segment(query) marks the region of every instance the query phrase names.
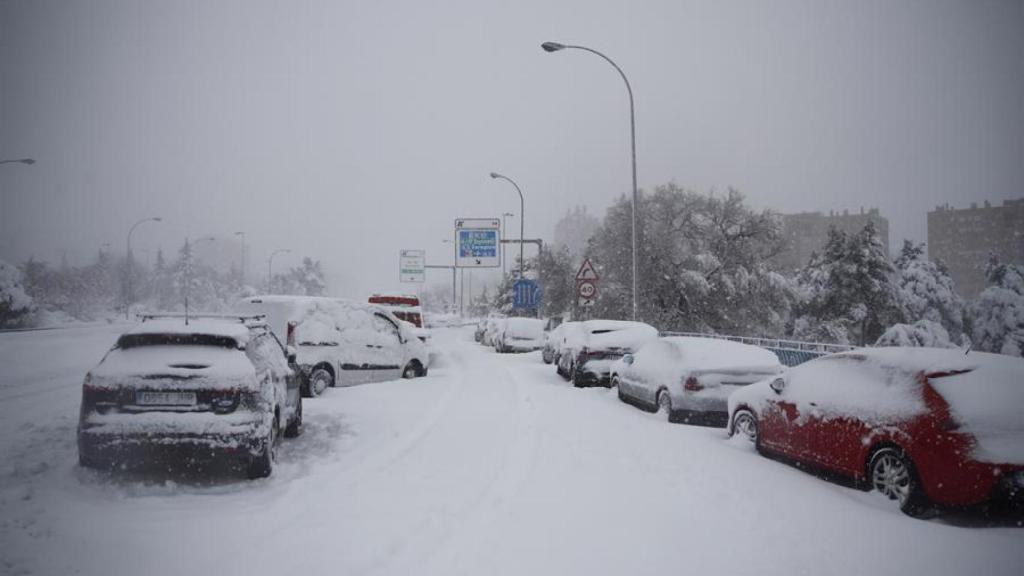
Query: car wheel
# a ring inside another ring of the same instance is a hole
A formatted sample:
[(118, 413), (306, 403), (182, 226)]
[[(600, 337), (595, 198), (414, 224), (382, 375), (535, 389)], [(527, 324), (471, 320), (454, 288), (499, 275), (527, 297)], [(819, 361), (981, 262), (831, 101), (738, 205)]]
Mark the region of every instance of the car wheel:
[(571, 381), (576, 388), (581, 388), (585, 386), (584, 375), (582, 370), (573, 365), (570, 370)]
[(611, 386), (617, 389), (617, 393), (618, 399), (622, 402), (626, 402), (626, 397), (623, 392), (620, 386), (620, 380), (618, 376), (614, 375), (611, 380)]
[(756, 445), (758, 437), (758, 427), (756, 418), (750, 410), (744, 409), (736, 411), (733, 417), (732, 426), (730, 430), (730, 436), (739, 434), (747, 439)]
[(872, 456), (868, 468), (870, 487), (892, 500), (896, 501), (902, 511), (909, 516), (918, 518), (934, 516), (934, 508), (923, 493), (916, 471), (911, 461), (901, 449), (888, 447), (876, 451)]
[(326, 369), (321, 367), (313, 370), (308, 379), (307, 393), (309, 397), (315, 397), (319, 396), (328, 388), (334, 386), (334, 379), (330, 372)]
[(402, 378), (407, 379), (411, 379), (415, 378), (418, 374), (419, 370), (418, 370), (415, 362), (409, 362), (404, 369), (402, 374)]
[(291, 423), (287, 427), (284, 432), (284, 436), (287, 438), (294, 438), (300, 436), (302, 432), (303, 410), (302, 400), (300, 396), (299, 401), (297, 406), (295, 415)]
[(658, 392), (657, 403), (658, 413), (664, 415), (668, 421), (671, 421), (672, 411), (672, 407), (671, 398), (667, 390), (662, 390)]
[(277, 458), (279, 425), (279, 419), (275, 417), (267, 437), (264, 441), (261, 453), (253, 459), (249, 466), (248, 475), (250, 479), (262, 478), (270, 476)]

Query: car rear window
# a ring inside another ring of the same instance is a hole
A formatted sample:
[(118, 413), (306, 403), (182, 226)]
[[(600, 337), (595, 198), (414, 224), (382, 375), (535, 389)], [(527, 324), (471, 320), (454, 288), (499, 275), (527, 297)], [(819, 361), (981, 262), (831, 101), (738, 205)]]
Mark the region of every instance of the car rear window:
[(221, 335), (199, 334), (125, 334), (120, 337), (117, 343), (117, 348), (126, 349), (150, 346), (180, 345), (187, 346), (209, 346), (233, 349), (240, 348), (237, 341), (233, 338)]

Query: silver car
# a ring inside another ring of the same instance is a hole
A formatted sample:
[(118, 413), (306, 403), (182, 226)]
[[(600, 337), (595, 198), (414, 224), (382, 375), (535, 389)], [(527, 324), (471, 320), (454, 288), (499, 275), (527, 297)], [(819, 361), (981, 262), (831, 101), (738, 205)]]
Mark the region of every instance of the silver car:
[(735, 390), (782, 372), (783, 367), (774, 353), (759, 347), (720, 339), (689, 337), (663, 337), (642, 346), (635, 354), (625, 356), (612, 366), (612, 385), (617, 387), (620, 400), (650, 411), (660, 411), (671, 422), (701, 424), (725, 427), (728, 417), (727, 397)]

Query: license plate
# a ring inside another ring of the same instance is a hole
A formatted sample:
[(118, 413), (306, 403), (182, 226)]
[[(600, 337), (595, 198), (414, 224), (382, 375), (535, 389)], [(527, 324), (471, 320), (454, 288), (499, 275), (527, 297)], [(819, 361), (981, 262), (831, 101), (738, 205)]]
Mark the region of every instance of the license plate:
[(194, 392), (165, 392), (141, 391), (136, 393), (136, 404), (147, 406), (194, 406), (196, 403), (196, 396)]

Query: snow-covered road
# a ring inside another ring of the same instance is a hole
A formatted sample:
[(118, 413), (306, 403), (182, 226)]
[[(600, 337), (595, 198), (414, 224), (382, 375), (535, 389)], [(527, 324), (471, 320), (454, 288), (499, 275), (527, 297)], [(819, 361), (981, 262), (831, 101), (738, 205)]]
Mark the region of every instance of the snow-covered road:
[(122, 477), (78, 468), (74, 438), (81, 379), (125, 327), (110, 326), (0, 335), (0, 574), (511, 574), (919, 574), (1018, 574), (1024, 562), (1024, 530), (1017, 528), (966, 528), (945, 522), (909, 520), (881, 497), (829, 483), (758, 455), (741, 441), (725, 440), (723, 430), (673, 425), (618, 402), (612, 390), (571, 388), (534, 354), (501, 356), (472, 342), (468, 331), (451, 330), (434, 333), (444, 359), (427, 378), (332, 390), (305, 404), (305, 435), (283, 445), (282, 461), (270, 479), (255, 481), (221, 477)]

